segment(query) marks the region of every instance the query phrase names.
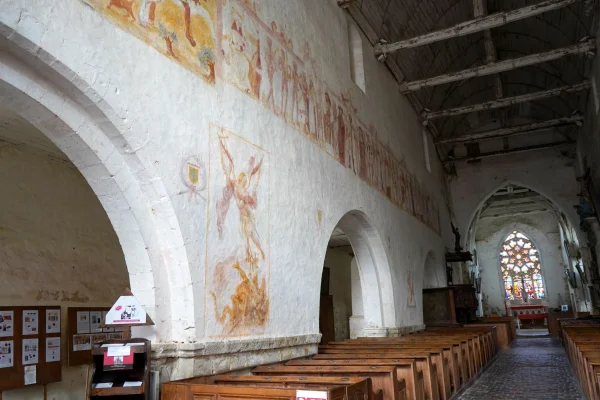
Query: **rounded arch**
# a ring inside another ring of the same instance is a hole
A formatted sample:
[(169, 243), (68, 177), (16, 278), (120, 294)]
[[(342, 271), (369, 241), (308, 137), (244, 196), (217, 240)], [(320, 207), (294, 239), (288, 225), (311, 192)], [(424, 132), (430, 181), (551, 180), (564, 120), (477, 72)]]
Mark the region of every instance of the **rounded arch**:
[(377, 231), (364, 212), (357, 210), (352, 210), (343, 215), (335, 227), (343, 231), (347, 237), (354, 252), (362, 287), (363, 308), (366, 327), (394, 327), (396, 323), (395, 307), (391, 273), (384, 245)]
[(423, 289), (429, 288), (442, 287), (443, 276), (441, 281), (440, 279), (440, 266), (438, 263), (437, 258), (433, 250), (431, 250), (426, 254), (423, 265)]
[(0, 23), (0, 106), (15, 112), (45, 134), (77, 167), (99, 199), (109, 218), (121, 245), (127, 266), (133, 293), (156, 322), (161, 322), (154, 327), (140, 328), (138, 334), (164, 341), (194, 341), (195, 318), (187, 313), (195, 308), (191, 277), (182, 235), (169, 198), (160, 180), (153, 176), (151, 167), (145, 165), (121, 133), (128, 129), (118, 118), (116, 114), (97, 92), (73, 71), (45, 51), (4, 24)]

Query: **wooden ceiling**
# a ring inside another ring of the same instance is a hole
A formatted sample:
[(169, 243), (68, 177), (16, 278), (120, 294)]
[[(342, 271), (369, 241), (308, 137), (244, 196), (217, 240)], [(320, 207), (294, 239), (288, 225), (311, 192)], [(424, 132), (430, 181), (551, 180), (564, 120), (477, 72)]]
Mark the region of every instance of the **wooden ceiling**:
[(448, 165), (460, 160), (471, 161), (490, 156), (572, 143), (576, 138), (591, 85), (587, 78), (596, 45), (592, 38), (596, 28), (596, 0), (342, 0), (337, 3), (347, 10), (375, 48), (373, 56), (386, 63), (434, 138), (440, 156)]

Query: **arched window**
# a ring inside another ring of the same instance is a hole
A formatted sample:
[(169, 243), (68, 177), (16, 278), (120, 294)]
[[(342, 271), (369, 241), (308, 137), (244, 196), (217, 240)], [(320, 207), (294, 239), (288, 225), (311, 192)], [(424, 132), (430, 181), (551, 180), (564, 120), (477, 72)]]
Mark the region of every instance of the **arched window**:
[(505, 297), (509, 299), (525, 299), (530, 298), (537, 299), (541, 299), (545, 298), (545, 290), (543, 285), (541, 267), (538, 251), (530, 239), (523, 234), (517, 231), (513, 231), (506, 239), (503, 243), (500, 252), (500, 262), (505, 291)]

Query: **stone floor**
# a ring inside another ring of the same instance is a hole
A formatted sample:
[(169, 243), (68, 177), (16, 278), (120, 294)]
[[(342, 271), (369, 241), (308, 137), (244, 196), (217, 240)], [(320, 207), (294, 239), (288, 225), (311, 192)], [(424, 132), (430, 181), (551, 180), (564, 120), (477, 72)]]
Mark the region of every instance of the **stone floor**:
[(519, 337), (508, 350), (501, 351), (496, 359), (473, 384), (454, 399), (467, 400), (506, 400), (511, 399), (544, 400), (571, 399), (576, 400), (585, 399), (576, 380), (564, 351), (559, 341), (548, 337), (531, 337)]

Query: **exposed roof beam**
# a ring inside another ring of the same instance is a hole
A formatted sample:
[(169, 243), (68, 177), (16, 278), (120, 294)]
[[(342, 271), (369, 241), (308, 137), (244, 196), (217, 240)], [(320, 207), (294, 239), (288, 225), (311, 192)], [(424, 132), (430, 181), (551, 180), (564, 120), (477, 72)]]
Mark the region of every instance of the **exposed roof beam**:
[(538, 213), (546, 212), (549, 210), (545, 208), (542, 209), (539, 209), (509, 213), (505, 213), (489, 215), (484, 215), (480, 217), (480, 219), (484, 219), (501, 218), (518, 216), (531, 214)]
[(463, 161), (473, 161), (478, 160), (484, 158), (518, 153), (551, 148), (557, 147), (569, 144), (574, 144), (576, 141), (562, 141), (560, 142), (548, 143), (546, 144), (530, 146), (511, 149), (506, 150), (502, 150), (484, 153), (474, 156), (469, 156), (461, 157), (453, 159), (446, 159), (444, 162), (445, 164)]
[(394, 43), (386, 44), (379, 44), (374, 47), (376, 57), (382, 54), (390, 53), (402, 49), (416, 47), (436, 42), (466, 35), (505, 25), (509, 23), (541, 14), (550, 11), (562, 8), (581, 1), (582, 0), (549, 0), (511, 11), (500, 12), (478, 18), (458, 24), (452, 27), (432, 32), (419, 36)]
[(500, 99), (477, 104), (454, 108), (433, 112), (426, 112), (421, 115), (424, 119), (429, 120), (444, 117), (454, 116), (469, 113), (500, 108), (522, 103), (558, 96), (565, 94), (588, 90), (591, 86), (590, 81), (585, 81), (575, 85), (562, 86), (558, 88), (541, 91), (533, 93)]
[(529, 55), (523, 57), (496, 62), (477, 67), (425, 79), (409, 82), (401, 83), (400, 88), (401, 92), (406, 93), (424, 88), (462, 80), (475, 77), (479, 77), (494, 74), (558, 59), (569, 55), (585, 53), (595, 49), (595, 40), (591, 39), (577, 44), (540, 53)]
[(491, 138), (506, 137), (524, 134), (536, 133), (548, 130), (550, 128), (568, 126), (569, 124), (580, 123), (584, 120), (584, 117), (580, 115), (575, 115), (573, 116), (567, 117), (529, 124), (522, 125), (475, 133), (454, 137), (443, 139), (435, 140), (436, 145), (445, 144), (468, 142)]
[[(484, 45), (486, 53), (486, 64), (497, 62), (497, 51), (492, 36), (491, 29), (487, 29), (483, 31), (484, 35)], [(488, 15), (487, 0), (473, 0), (474, 17), (481, 18)], [(494, 89), (496, 100), (504, 97), (502, 81), (500, 75), (496, 74), (494, 77)]]
[(498, 195), (494, 195), (489, 198), (486, 203), (491, 204), (498, 202), (507, 201), (513, 200), (528, 199), (536, 198), (541, 196), (538, 192), (529, 191), (531, 192), (512, 194)]

